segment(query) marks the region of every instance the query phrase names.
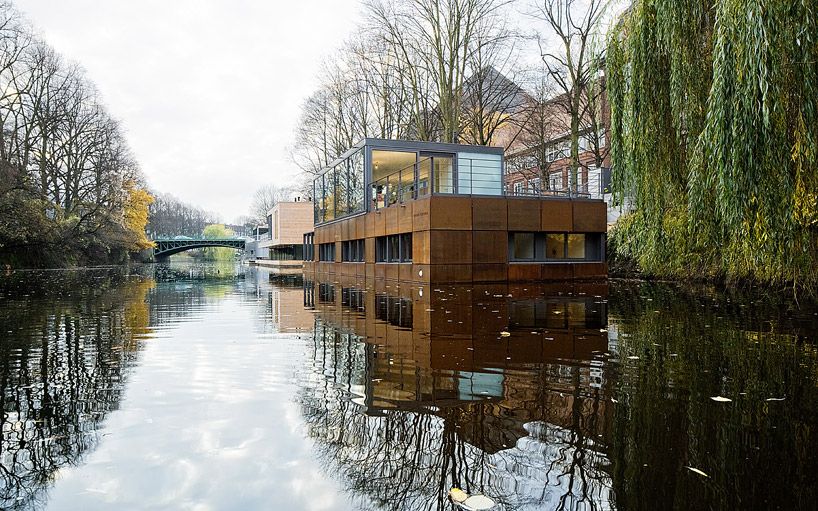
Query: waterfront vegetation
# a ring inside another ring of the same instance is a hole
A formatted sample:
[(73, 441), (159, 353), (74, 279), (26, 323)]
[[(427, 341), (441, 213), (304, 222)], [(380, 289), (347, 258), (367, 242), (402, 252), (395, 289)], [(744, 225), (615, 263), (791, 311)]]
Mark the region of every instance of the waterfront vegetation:
[(53, 49), (40, 39), (9, 2), (0, 2), (0, 263), (18, 266), (53, 266), (124, 261), (129, 253), (152, 246), (145, 234), (148, 208), (152, 200), (137, 164), (128, 147), (119, 123), (108, 114), (97, 91), (78, 65), (66, 61)]
[(611, 236), (613, 257), (635, 263), (645, 274), (677, 278), (755, 279), (773, 285), (789, 284), (814, 293), (818, 284), (818, 57), (818, 4), (815, 0), (770, 2), (739, 0), (639, 0), (621, 20), (609, 40), (607, 55), (607, 82), (612, 111), (613, 186), (620, 200), (631, 203), (636, 211), (620, 220)]

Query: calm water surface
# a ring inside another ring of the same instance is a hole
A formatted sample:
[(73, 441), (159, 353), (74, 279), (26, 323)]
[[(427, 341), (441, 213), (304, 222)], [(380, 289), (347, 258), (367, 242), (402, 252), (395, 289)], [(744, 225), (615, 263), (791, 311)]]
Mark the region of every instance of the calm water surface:
[(494, 498), (500, 509), (817, 509), (818, 491), (818, 309), (761, 291), (727, 292), (711, 288), (620, 282), (575, 285), (413, 286), (379, 282), (280, 280), (261, 270), (243, 267), (180, 264), (72, 271), (14, 272), (0, 276), (0, 383), (3, 414), (0, 460), (0, 509), (265, 509), (310, 510), (375, 509), (414, 510), (453, 509), (445, 496), (452, 485)]

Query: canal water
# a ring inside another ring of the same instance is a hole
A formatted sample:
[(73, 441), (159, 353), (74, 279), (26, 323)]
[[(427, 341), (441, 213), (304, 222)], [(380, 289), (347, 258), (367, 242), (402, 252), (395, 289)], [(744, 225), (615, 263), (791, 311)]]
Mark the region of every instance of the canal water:
[(67, 271), (18, 271), (0, 275), (0, 381), (3, 415), (0, 460), (0, 509), (120, 509), (453, 510), (446, 493), (453, 487), (488, 496), (504, 510), (565, 509), (817, 509), (818, 493), (818, 308), (758, 290), (726, 291), (710, 287), (636, 282), (559, 285), (427, 286), (274, 278), (265, 270), (244, 267), (174, 264)]

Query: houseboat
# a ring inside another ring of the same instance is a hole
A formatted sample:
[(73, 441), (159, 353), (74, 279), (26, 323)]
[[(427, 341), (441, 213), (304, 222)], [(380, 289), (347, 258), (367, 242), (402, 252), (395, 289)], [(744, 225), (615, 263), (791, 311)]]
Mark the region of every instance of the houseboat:
[(313, 231), (303, 235), (305, 273), (391, 279), (409, 282), (511, 282), (605, 278), (608, 274), (605, 261), (606, 207), (604, 202), (579, 192), (569, 190), (536, 196), (515, 196), (505, 191), (503, 149), (494, 147), (366, 138), (361, 141), (334, 161), (315, 178), (313, 185)]

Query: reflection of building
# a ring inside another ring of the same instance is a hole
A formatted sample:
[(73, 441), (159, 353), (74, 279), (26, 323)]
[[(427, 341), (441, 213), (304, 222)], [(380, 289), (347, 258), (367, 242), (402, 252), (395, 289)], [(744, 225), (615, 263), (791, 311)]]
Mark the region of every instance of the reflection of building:
[(538, 198), (505, 196), (503, 182), (503, 157), (501, 148), (373, 139), (364, 139), (328, 167), (314, 182), (314, 232), (304, 235), (305, 268), (308, 272), (331, 273), (336, 275), (365, 276), (417, 282), (492, 282), (605, 277), (607, 273), (604, 250), (606, 226), (606, 207), (604, 202), (580, 196)]
[(482, 402), (481, 418), (465, 413), (458, 414), (459, 431), (470, 442), (492, 453), (526, 435), (524, 424), (537, 420), (563, 427), (571, 427), (576, 409), (606, 417), (609, 406), (603, 396), (610, 385), (604, 377), (601, 355), (608, 351), (606, 294), (606, 285), (585, 285), (574, 288), (575, 296), (546, 296), (564, 290), (540, 285), (511, 285), (435, 288), (387, 286), (383, 281), (376, 281), (374, 288), (362, 289), (349, 285), (305, 282), (305, 306), (315, 309), (317, 320), (316, 335), (334, 338), (342, 333), (360, 354), (357, 362), (366, 368), (355, 383), (360, 402), (371, 415), (391, 408), (424, 412)]
[(279, 202), (268, 212), (267, 221), (268, 222), (266, 236), (258, 241), (259, 254), (254, 261), (257, 264), (279, 268), (301, 268), (303, 257), (303, 248), (302, 239), (303, 233), (312, 230), (312, 203), (298, 199), (294, 201), (285, 201)]
[[(446, 506), (445, 491), (455, 485), (492, 496), (505, 509), (579, 509), (590, 500), (607, 510), (612, 495), (608, 453), (614, 412), (610, 399), (614, 387), (607, 368), (607, 289), (605, 285), (546, 286), (542, 285), (411, 286), (377, 279), (371, 287), (357, 288), (355, 279), (341, 278), (339, 283), (304, 283), (304, 304), (315, 311), (316, 327), (307, 387), (300, 400), (310, 436), (317, 440), (318, 453), (336, 470), (361, 483), (354, 487), (393, 509), (427, 509)], [(371, 488), (363, 481), (378, 481)]]

